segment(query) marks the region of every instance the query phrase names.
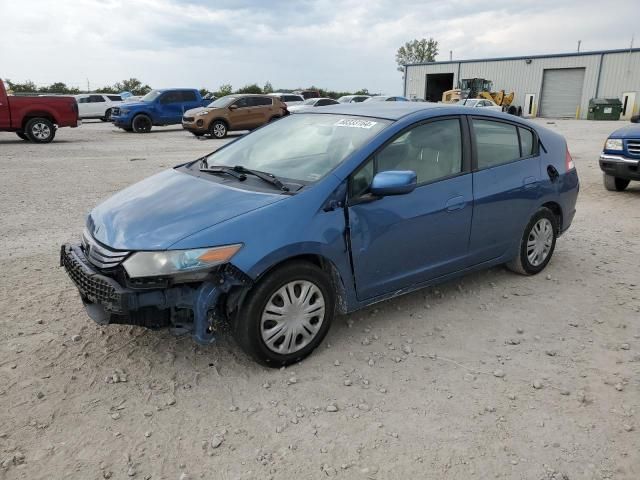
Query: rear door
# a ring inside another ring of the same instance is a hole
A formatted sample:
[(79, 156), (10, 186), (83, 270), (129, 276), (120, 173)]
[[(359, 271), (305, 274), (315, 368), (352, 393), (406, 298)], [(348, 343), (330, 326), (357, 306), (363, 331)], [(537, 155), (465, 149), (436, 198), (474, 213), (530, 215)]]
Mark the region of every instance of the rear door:
[(274, 114), (272, 109), (273, 105), (273, 99), (269, 97), (251, 97), (248, 99), (251, 106), (249, 113), (251, 125), (251, 128), (255, 128), (267, 123)]
[(230, 110), (229, 116), (230, 128), (232, 130), (245, 130), (251, 128), (252, 121), (251, 118), (251, 107), (249, 101), (250, 97), (241, 97), (228, 107)]
[(540, 194), (541, 172), (538, 141), (534, 131), (526, 127), (485, 117), (471, 117), (470, 121), (474, 168), (473, 179), (474, 205), (470, 244), (470, 252), (474, 263), (479, 263), (500, 257), (521, 238), (524, 228), (537, 207)]
[[(350, 180), (348, 215), (350, 232), (349, 236), (358, 298), (364, 300), (417, 284), (462, 269), (467, 265), (468, 245), (472, 214), (472, 176), (470, 172), (470, 148), (465, 135), (465, 125), (460, 117), (449, 117), (418, 124), (405, 131), (384, 147), (353, 174)], [(418, 187), (409, 194), (385, 197), (376, 199), (366, 194), (375, 173), (389, 170), (411, 170), (417, 173)]]

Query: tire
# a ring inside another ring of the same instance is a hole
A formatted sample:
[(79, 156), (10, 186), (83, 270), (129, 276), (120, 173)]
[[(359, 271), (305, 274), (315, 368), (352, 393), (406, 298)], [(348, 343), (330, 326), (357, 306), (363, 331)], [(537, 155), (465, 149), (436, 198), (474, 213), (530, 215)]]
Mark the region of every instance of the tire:
[(540, 272), (547, 266), (554, 252), (558, 233), (558, 220), (551, 210), (543, 207), (533, 216), (527, 225), (521, 238), (519, 247), (518, 254), (511, 262), (507, 263), (507, 268), (517, 273), (524, 275), (534, 275)]
[(630, 180), (621, 178), (606, 174), (603, 174), (603, 181), (605, 189), (609, 191), (622, 191), (626, 189), (630, 182)]
[(37, 143), (49, 143), (54, 139), (56, 131), (54, 124), (49, 120), (45, 118), (33, 118), (27, 122), (24, 132), (30, 141)]
[(202, 132), (196, 132), (192, 131), (189, 133), (191, 133), (196, 137), (200, 137), (204, 136), (204, 133)]
[(225, 122), (220, 120), (216, 120), (210, 125), (209, 132), (212, 137), (220, 139), (225, 138), (228, 132), (228, 128)]
[(16, 135), (21, 139), (26, 141), (30, 141), (30, 138), (23, 132), (16, 132)]
[[(258, 362), (269, 367), (281, 367), (300, 361), (312, 352), (322, 341), (330, 327), (335, 312), (335, 296), (329, 277), (319, 267), (307, 262), (292, 262), (279, 267), (266, 275), (247, 295), (234, 320), (234, 336), (244, 351)], [(309, 309), (316, 309), (307, 314), (321, 313), (317, 316), (309, 317), (304, 326), (301, 324), (304, 305)], [(290, 301), (291, 296), (295, 299), (302, 298), (302, 306)], [(288, 307), (290, 316), (285, 315)], [(284, 313), (277, 312), (280, 308)], [(280, 324), (280, 330), (276, 330)]]
[(112, 112), (110, 108), (105, 111), (105, 114), (101, 119), (102, 122), (109, 122), (111, 119), (111, 114)]
[(269, 123), (273, 122), (281, 118), (280, 116), (274, 116), (270, 118), (268, 122)]
[(139, 114), (134, 117), (132, 121), (132, 128), (133, 132), (138, 133), (146, 133), (150, 132), (152, 127), (152, 123), (151, 118), (143, 114)]

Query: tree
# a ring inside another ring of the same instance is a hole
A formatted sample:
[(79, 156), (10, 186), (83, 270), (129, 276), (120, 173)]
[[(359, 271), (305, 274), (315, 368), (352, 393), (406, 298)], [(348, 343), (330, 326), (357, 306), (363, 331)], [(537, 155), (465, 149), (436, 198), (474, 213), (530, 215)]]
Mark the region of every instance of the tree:
[(80, 89), (73, 87), (68, 87), (65, 83), (61, 82), (57, 82), (45, 87), (41, 87), (39, 90), (40, 93), (68, 94), (76, 94), (80, 93)]
[(259, 94), (263, 93), (261, 88), (256, 84), (254, 83), (255, 84), (250, 84), (243, 87), (235, 91), (237, 92), (234, 93), (241, 94), (246, 94), (244, 93), (253, 94)]
[(148, 93), (151, 89), (150, 85), (145, 84), (143, 85), (141, 81), (135, 78), (131, 78), (121, 82), (117, 82), (113, 87), (119, 92), (126, 91), (130, 92), (134, 95), (144, 95)]
[(233, 93), (233, 88), (231, 84), (224, 84), (219, 87), (219, 88), (217, 92), (215, 92), (215, 96), (218, 98), (229, 95)]
[(404, 65), (412, 63), (417, 63), (434, 62), (438, 52), (438, 42), (432, 38), (423, 38), (407, 42), (397, 50), (396, 57), (396, 61), (398, 65), (398, 70), (404, 73)]
[(120, 93), (121, 90), (117, 90), (112, 86), (104, 86), (106, 87), (102, 87), (95, 90), (96, 93), (111, 94), (115, 94)]
[(15, 83), (8, 79), (5, 79), (8, 89), (15, 93), (34, 93), (38, 91), (38, 88), (35, 83), (29, 80), (23, 83)]
[(262, 90), (263, 90), (263, 93), (267, 94), (269, 93), (273, 93), (274, 90), (272, 84), (268, 81), (267, 81), (264, 86)]

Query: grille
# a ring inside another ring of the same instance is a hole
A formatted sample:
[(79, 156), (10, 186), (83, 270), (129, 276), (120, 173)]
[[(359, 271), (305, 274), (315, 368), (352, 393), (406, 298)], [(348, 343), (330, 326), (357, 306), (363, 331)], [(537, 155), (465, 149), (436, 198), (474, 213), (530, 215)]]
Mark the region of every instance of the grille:
[(183, 116), (183, 121), (186, 122), (192, 122), (194, 121), (194, 117)]
[(101, 269), (111, 269), (116, 267), (131, 253), (127, 251), (115, 251), (96, 242), (86, 229), (83, 234), (82, 244), (82, 248), (89, 262)]
[(91, 271), (87, 265), (83, 264), (82, 253), (72, 247), (65, 246), (62, 250), (61, 255), (61, 263), (80, 292), (83, 297), (93, 303), (100, 303), (107, 309), (111, 311), (118, 312), (122, 312), (121, 302), (122, 298), (115, 286), (111, 283), (109, 279)]
[(640, 139), (634, 139), (632, 140), (627, 140), (627, 150), (628, 150), (630, 154), (640, 156)]

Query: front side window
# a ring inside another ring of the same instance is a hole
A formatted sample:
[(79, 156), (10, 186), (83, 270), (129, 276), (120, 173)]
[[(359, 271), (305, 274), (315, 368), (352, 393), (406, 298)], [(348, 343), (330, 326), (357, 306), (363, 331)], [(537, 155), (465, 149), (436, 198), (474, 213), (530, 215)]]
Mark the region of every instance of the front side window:
[(476, 142), (477, 162), (477, 168), (482, 169), (510, 162), (520, 158), (520, 151), (517, 130), (515, 125), (499, 122), (475, 119), (473, 119), (473, 128)]
[(115, 95), (107, 95), (108, 99), (112, 101), (122, 101), (122, 100), (121, 96)]
[(247, 168), (271, 173), (279, 177), (306, 182), (314, 182), (325, 176), (349, 155), (360, 148), (388, 125), (391, 121), (381, 119), (329, 114), (305, 114), (301, 113), (285, 117), (235, 141), (227, 146), (210, 155), (207, 159), (208, 165), (217, 165), (232, 166), (241, 165)]
[(104, 103), (105, 101), (103, 96), (101, 95), (91, 95), (89, 98), (89, 102), (92, 103)]
[(233, 105), (239, 108), (244, 108), (250, 106), (248, 97), (243, 97), (239, 99), (233, 104)]
[(526, 157), (535, 154), (534, 147), (534, 139), (533, 134), (529, 129), (519, 127), (519, 131), (521, 147), (521, 156)]
[(175, 91), (177, 92), (168, 92), (164, 94), (161, 98), (161, 103), (165, 104), (178, 103), (182, 101), (182, 94), (183, 93)]
[(463, 169), (462, 156), (462, 132), (459, 119), (446, 119), (431, 122), (417, 126), (403, 133), (380, 151), (351, 177), (350, 198), (356, 198), (366, 193), (375, 174), (379, 172), (399, 170), (404, 171), (414, 171), (417, 176), (417, 184), (429, 183), (461, 173)]
[(208, 103), (207, 107), (214, 108), (222, 108), (227, 106), (237, 99), (237, 97), (233, 96), (225, 96), (215, 100), (209, 104)]

